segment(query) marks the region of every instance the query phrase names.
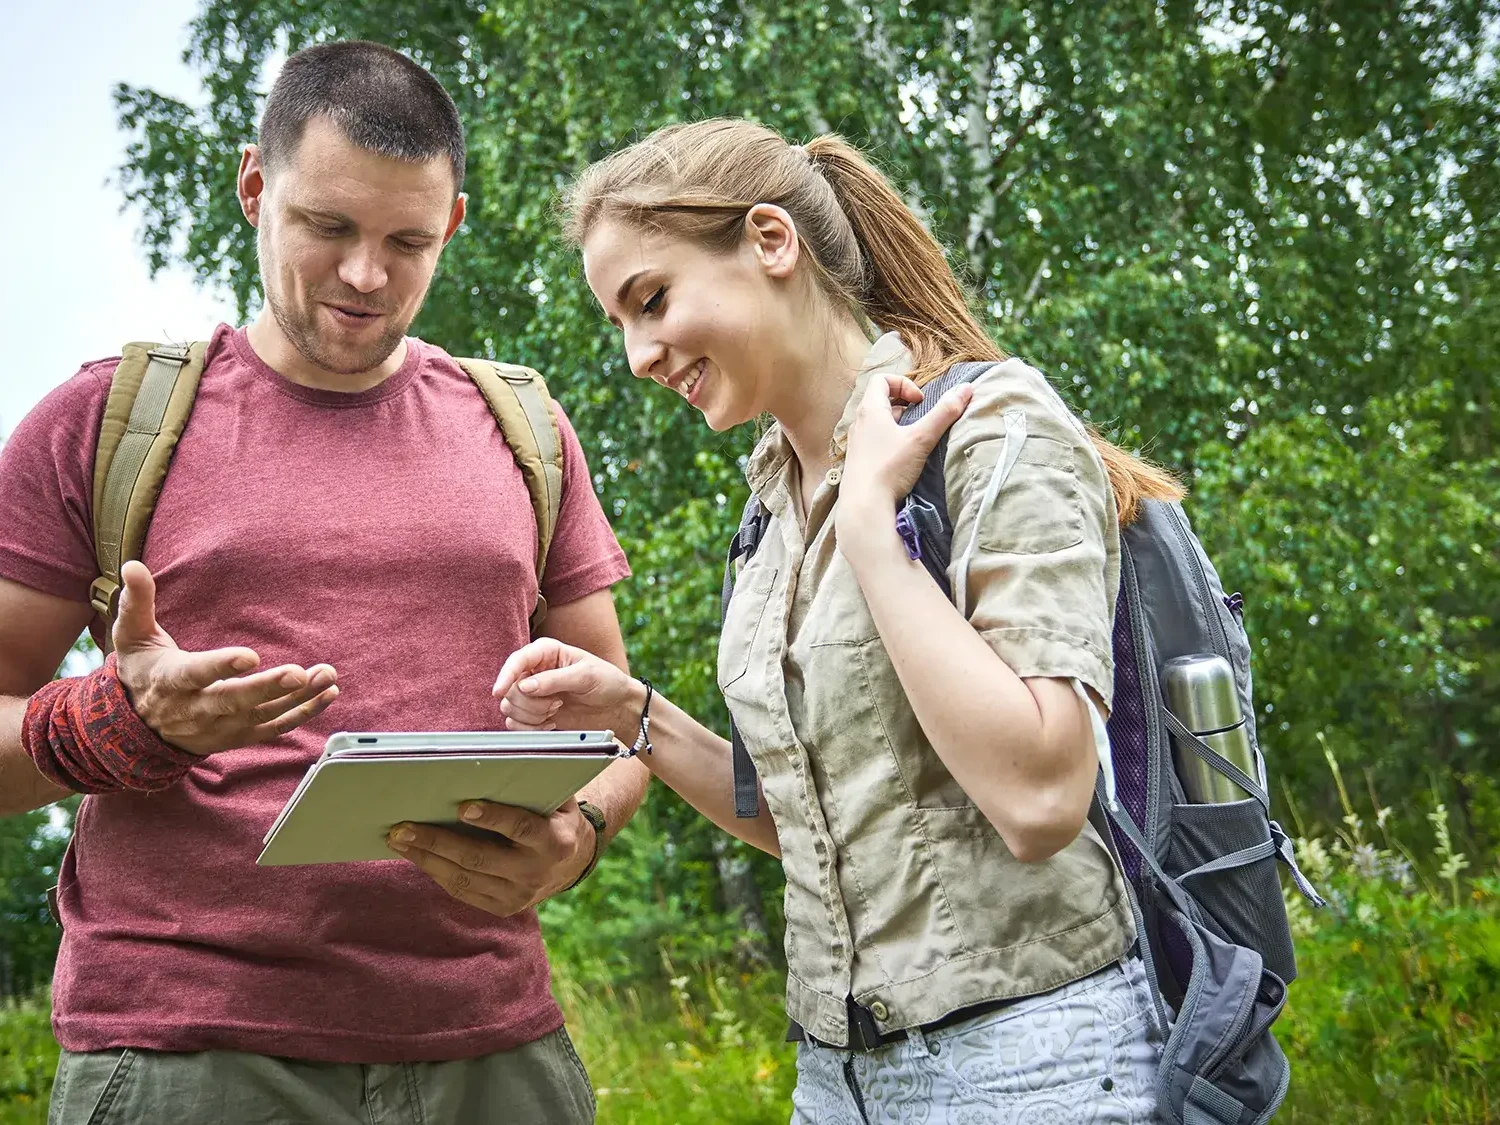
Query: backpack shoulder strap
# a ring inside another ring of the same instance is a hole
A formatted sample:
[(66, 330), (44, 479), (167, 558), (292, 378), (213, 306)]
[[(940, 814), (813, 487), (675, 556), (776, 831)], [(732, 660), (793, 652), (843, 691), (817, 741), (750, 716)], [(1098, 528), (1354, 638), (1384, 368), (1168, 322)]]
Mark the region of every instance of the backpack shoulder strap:
[[(747, 502), (738, 528), (729, 548), (721, 597), (721, 628), (728, 613), (738, 567), (753, 555), (769, 524), (770, 514), (753, 492)], [(736, 816), (741, 819), (753, 819), (759, 815), (759, 786), (755, 767), (731, 714), (730, 721), (733, 781)]]
[(456, 361), (482, 392), (522, 473), (534, 509), (538, 533), (536, 569), (539, 590), (538, 601), (530, 622), (533, 634), (539, 629), (546, 615), (546, 600), (540, 593), (550, 547), (559, 520), (565, 465), (560, 434), (546, 385), (540, 374), (529, 368), (480, 359), (460, 358)]
[[(947, 508), (946, 467), (948, 435), (945, 431), (930, 454), (915, 485), (902, 503), (897, 520), (897, 527), (913, 558), (921, 562), (947, 596), (952, 596), (947, 571), (952, 555), (953, 524)], [(965, 383), (972, 383), (994, 367), (997, 363), (976, 361), (954, 364), (947, 372), (923, 386), (924, 400), (903, 411), (897, 424), (910, 426), (926, 415), (946, 392)]]
[(188, 421), (205, 363), (206, 341), (179, 346), (150, 343), (127, 343), (110, 385), (94, 463), (92, 511), (96, 560), (100, 574), (90, 587), (91, 602), (104, 621), (107, 647), (121, 587), (120, 571), (124, 562), (140, 557), (149, 525), (174, 449)]

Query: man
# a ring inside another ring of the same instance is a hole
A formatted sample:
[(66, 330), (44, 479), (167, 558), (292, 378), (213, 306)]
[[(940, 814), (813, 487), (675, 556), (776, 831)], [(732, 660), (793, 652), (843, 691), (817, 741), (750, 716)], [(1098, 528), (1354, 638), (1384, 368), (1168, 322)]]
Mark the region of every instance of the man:
[[(257, 238), (266, 309), (248, 328), (215, 332), (195, 404), (160, 494), (141, 561), (126, 564), (110, 659), (92, 676), (48, 683), (81, 628), (104, 639), (87, 591), (96, 573), (91, 530), (92, 462), (114, 360), (89, 364), (25, 418), (0, 455), (0, 813), (13, 814), (86, 790), (57, 894), (64, 931), (54, 985), (54, 1030), (64, 1049), (54, 1094), (54, 1122), (398, 1122), (591, 1121), (592, 1092), (561, 1026), (533, 905), (575, 883), (641, 800), (646, 776), (637, 762), (615, 763), (582, 794), (593, 821), (572, 800), (548, 818), (494, 805), (477, 810), (494, 842), (423, 826), (393, 841), (392, 863), (257, 868), (263, 833), (333, 729), (498, 729), (503, 718), (489, 690), (506, 656), (525, 642), (536, 597), (536, 520), (516, 461), (475, 385), (443, 351), (404, 334), (425, 296), (441, 250), (463, 220), (464, 135), (453, 102), (430, 74), (395, 52), (366, 42), (314, 46), (289, 58), (267, 101), (258, 142), (244, 150), (237, 195)], [(624, 652), (609, 587), (629, 571), (598, 503), (576, 435), (558, 412), (565, 463), (562, 505), (540, 591), (551, 605), (542, 632), (624, 664)]]

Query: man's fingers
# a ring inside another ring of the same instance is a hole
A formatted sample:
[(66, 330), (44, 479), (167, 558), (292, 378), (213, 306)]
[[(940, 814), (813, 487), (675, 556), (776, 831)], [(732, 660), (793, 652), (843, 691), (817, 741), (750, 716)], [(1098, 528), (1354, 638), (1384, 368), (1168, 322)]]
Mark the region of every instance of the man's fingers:
[[(507, 882), (513, 881), (519, 864), (528, 861), (511, 843), (498, 837), (487, 839), (457, 832), (432, 824), (404, 823), (394, 826), (387, 839), (395, 849), (409, 855), (417, 851), (439, 856), (475, 875)], [(497, 888), (490, 887), (487, 893), (494, 893)]]
[(317, 716), (338, 698), (339, 687), (335, 685), (325, 689), (314, 697), (275, 718), (252, 728), (246, 741), (247, 745), (267, 741), (284, 734)]
[[(279, 685), (280, 681), (273, 681), (270, 698), (262, 699), (253, 704), (239, 707), (240, 711), (248, 710), (248, 721), (254, 725), (273, 721), (290, 711), (314, 699), (335, 685), (331, 669), (324, 665), (317, 668), (310, 677), (304, 676), (302, 686), (289, 691)], [(243, 704), (249, 704), (249, 698), (239, 701)]]
[[(513, 844), (522, 849), (539, 849), (549, 845), (553, 832), (553, 818), (539, 815), (518, 807), (483, 801), (469, 801), (460, 806), (460, 815), (465, 823), (488, 830), (506, 838)], [(559, 812), (568, 807), (566, 802)]]
[[(202, 688), (203, 696), (223, 715), (252, 712), (264, 705), (313, 688), (311, 695), (333, 684), (332, 669), (318, 665), (317, 683), (314, 688), (314, 669), (304, 669), (296, 665), (283, 665), (247, 676), (219, 679)], [(273, 717), (269, 713), (261, 718)]]
[(506, 917), (525, 909), (529, 904), (520, 888), (491, 876), (475, 873), (438, 854), (409, 846), (407, 850), (401, 854), (435, 881), (452, 897), (498, 917)]
[(237, 646), (203, 652), (182, 652), (172, 655), (174, 665), (168, 674), (170, 686), (183, 691), (201, 691), (221, 680), (226, 680), (248, 671), (259, 663), (258, 655), (249, 648)]
[(159, 630), (154, 613), (154, 580), (148, 568), (135, 559), (125, 563), (121, 571), (122, 585), (112, 636), (115, 649), (120, 651), (152, 639)]

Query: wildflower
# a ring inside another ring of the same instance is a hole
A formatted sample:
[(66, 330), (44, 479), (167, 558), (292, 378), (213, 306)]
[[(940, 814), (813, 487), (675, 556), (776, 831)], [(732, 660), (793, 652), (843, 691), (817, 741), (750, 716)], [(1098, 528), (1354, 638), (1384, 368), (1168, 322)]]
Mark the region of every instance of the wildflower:
[(1353, 867), (1361, 879), (1372, 881), (1379, 879), (1381, 875), (1381, 858), (1379, 852), (1371, 845), (1367, 843), (1359, 843), (1353, 850), (1351, 858)]
[(1318, 838), (1299, 837), (1295, 842), (1295, 848), (1300, 867), (1315, 884), (1328, 882), (1332, 872), (1332, 863), (1327, 849), (1322, 840)]
[(1386, 876), (1404, 890), (1409, 890), (1413, 887), (1415, 882), (1413, 869), (1410, 863), (1403, 857), (1387, 855), (1384, 860)]

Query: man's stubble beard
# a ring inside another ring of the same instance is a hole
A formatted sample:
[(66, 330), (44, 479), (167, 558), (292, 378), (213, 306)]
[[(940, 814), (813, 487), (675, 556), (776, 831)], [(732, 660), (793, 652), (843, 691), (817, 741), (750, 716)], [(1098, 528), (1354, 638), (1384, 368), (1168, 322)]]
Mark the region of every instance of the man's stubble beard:
[[(307, 362), (331, 374), (340, 375), (358, 375), (375, 369), (391, 356), (400, 344), (415, 314), (401, 322), (390, 321), (387, 330), (371, 344), (357, 351), (338, 350), (324, 342), (317, 321), (316, 299), (310, 292), (309, 299), (315, 303), (308, 309), (296, 310), (289, 307), (266, 281), (278, 264), (267, 248), (268, 232), (263, 224), (257, 240), (263, 290), (267, 303), (282, 334)], [(361, 304), (366, 300), (357, 293), (350, 303)]]

